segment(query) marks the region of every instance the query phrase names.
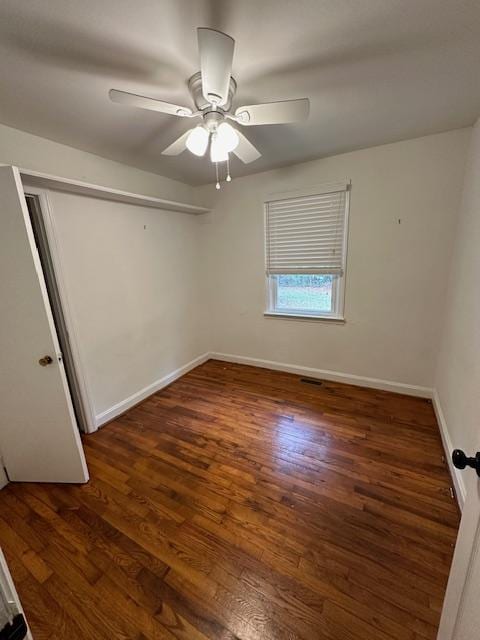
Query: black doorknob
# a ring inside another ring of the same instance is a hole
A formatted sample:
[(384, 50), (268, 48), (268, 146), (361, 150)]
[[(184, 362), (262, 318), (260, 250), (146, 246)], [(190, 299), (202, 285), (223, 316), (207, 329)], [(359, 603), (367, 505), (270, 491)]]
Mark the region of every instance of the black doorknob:
[(476, 453), (475, 457), (467, 457), (465, 453), (461, 450), (455, 449), (452, 454), (452, 461), (455, 467), (462, 470), (468, 466), (475, 469), (480, 478), (480, 452)]

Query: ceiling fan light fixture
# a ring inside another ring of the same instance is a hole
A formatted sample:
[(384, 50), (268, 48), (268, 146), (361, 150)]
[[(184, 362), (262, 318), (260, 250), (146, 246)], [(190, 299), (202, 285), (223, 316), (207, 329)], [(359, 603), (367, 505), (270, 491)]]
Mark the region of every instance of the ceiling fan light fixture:
[(226, 122), (222, 122), (218, 127), (217, 132), (217, 138), (222, 148), (229, 152), (233, 151), (237, 147), (239, 143), (239, 137), (236, 131), (230, 124)]
[(222, 143), (221, 137), (219, 139), (218, 133), (213, 133), (211, 138), (210, 153), (210, 158), (212, 163), (224, 162), (228, 160), (228, 151), (226, 147)]
[(187, 139), (185, 144), (189, 151), (195, 155), (199, 156), (203, 156), (207, 150), (209, 135), (205, 128), (200, 125), (192, 129)]
[[(232, 76), (232, 67), (235, 45), (235, 41), (231, 36), (215, 29), (202, 27), (197, 29), (200, 70), (193, 74), (188, 81), (188, 87), (196, 109), (117, 89), (111, 89), (108, 94), (113, 102), (179, 117), (188, 118), (199, 117), (203, 119), (203, 124), (185, 132), (163, 150), (162, 154), (168, 156), (178, 156), (187, 149), (196, 156), (205, 156), (210, 145), (209, 157), (213, 163), (227, 162), (226, 182), (231, 180), (228, 164), (229, 153), (233, 152), (238, 159), (246, 164), (256, 160), (262, 155), (241, 131), (244, 126), (277, 125), (305, 121), (309, 113), (309, 100), (305, 98), (284, 100), (240, 106), (233, 112), (232, 107), (237, 88), (237, 82)], [(237, 124), (232, 127), (225, 119), (233, 120)]]

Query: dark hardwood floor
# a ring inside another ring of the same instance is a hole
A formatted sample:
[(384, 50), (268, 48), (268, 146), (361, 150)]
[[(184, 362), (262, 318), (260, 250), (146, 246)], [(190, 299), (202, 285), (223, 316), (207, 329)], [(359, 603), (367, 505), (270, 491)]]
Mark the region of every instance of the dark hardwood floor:
[(334, 383), (307, 384), (299, 376), (210, 360), (83, 441), (92, 479), (83, 486), (12, 484), (0, 493), (0, 539), (36, 640), (170, 639), (321, 640), (434, 640), (460, 515), (449, 493), (450, 482), (430, 401)]

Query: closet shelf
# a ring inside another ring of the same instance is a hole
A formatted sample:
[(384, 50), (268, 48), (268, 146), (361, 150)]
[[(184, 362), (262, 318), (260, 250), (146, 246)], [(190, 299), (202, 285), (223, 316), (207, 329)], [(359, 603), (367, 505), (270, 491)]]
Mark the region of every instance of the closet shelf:
[(207, 213), (210, 209), (203, 207), (194, 205), (160, 198), (127, 192), (107, 187), (42, 173), (27, 169), (18, 168), (24, 185), (34, 186), (53, 189), (55, 190), (130, 204), (152, 208), (185, 213), (197, 215)]

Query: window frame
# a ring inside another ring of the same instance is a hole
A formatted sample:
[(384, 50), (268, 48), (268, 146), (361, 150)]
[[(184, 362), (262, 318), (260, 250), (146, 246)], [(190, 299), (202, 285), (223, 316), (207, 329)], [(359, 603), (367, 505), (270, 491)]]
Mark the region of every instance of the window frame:
[[(350, 201), (351, 182), (346, 180), (340, 183), (346, 185), (345, 214), (344, 236), (343, 240), (344, 252), (344, 267), (342, 275), (333, 275), (334, 281), (332, 288), (332, 311), (319, 313), (314, 310), (282, 310), (277, 308), (277, 285), (276, 276), (281, 274), (270, 275), (265, 272), (265, 297), (266, 303), (264, 317), (271, 317), (321, 321), (345, 322), (344, 310), (348, 253), (348, 244)], [(315, 188), (286, 192), (278, 194), (273, 194), (273, 199), (277, 200), (285, 198), (300, 197), (320, 194), (329, 188), (325, 185), (320, 185)], [(264, 242), (265, 264), (267, 259), (267, 212), (269, 199), (264, 201)]]

